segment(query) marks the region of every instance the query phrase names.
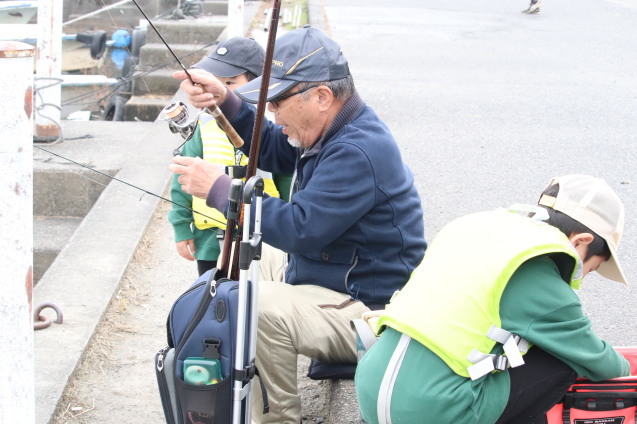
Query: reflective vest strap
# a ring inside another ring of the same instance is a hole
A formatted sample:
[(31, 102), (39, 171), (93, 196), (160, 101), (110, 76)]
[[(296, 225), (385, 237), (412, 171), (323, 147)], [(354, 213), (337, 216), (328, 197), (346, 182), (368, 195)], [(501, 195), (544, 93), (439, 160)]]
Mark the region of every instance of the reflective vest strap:
[(498, 360), (496, 355), (490, 354), (485, 354), (476, 349), (473, 349), (468, 356), (468, 360), (474, 364), (466, 368), (472, 380), (476, 380), (496, 370), (496, 363)]
[(471, 351), (467, 358), (473, 365), (469, 366), (467, 370), (471, 379), (475, 380), (496, 370), (502, 371), (510, 367), (517, 367), (525, 364), (522, 355), (528, 351), (528, 341), (508, 331), (493, 325), (486, 335), (491, 339), (503, 345), (504, 355), (500, 355), (486, 354), (476, 349)]
[(492, 324), (490, 328), (486, 335), (491, 339), (503, 345), (513, 334), (508, 331), (493, 325)]
[[(522, 365), (525, 363), (522, 354), (525, 353), (528, 348), (528, 342), (516, 335), (511, 335), (503, 345), (504, 351), (509, 363), (510, 367), (517, 367)], [(524, 345), (524, 350), (520, 348)]]
[(489, 338), (503, 345), (503, 348), (506, 356), (511, 367), (515, 367), (525, 364), (522, 356), (528, 349), (528, 342), (520, 337), (494, 325), (493, 324), (487, 334)]

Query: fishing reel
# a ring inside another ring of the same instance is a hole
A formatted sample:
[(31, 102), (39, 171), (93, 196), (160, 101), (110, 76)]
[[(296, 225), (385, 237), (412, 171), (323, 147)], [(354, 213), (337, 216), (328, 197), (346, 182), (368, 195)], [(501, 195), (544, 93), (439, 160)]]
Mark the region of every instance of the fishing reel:
[(184, 142), (175, 150), (178, 155), (179, 153), (178, 149), (182, 147), (194, 134), (197, 123), (197, 119), (190, 119), (187, 106), (182, 102), (173, 102), (166, 106), (162, 111), (168, 122), (168, 125), (171, 132), (180, 134), (184, 138)]

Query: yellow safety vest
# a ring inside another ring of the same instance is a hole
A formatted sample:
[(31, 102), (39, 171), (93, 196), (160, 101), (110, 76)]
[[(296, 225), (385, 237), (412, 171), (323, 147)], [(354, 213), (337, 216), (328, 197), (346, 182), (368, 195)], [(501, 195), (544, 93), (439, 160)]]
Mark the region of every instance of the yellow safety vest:
[(561, 254), (565, 260), (558, 261), (562, 277), (576, 290), (581, 282), (581, 260), (565, 235), (555, 227), (513, 212), (501, 210), (477, 213), (457, 219), (443, 228), (428, 248), (423, 260), (406, 285), (392, 300), (379, 320), (379, 327), (389, 326), (423, 344), (446, 362), (451, 369), (459, 375), (475, 379), (492, 371), (522, 364), (511, 365), (505, 363), (504, 368), (492, 365), (486, 370), (469, 369), (476, 363), (495, 362), (498, 358), (490, 354), (497, 342), (505, 344), (505, 353), (509, 344), (518, 344), (519, 338), (502, 328), (499, 307), (502, 294), (513, 273), (525, 262), (532, 258), (548, 254)]
[[(234, 148), (228, 139), (226, 135), (220, 128), (212, 117), (208, 115), (202, 115), (199, 121), (203, 150), (203, 159), (224, 166), (228, 166), (237, 165), (246, 166), (248, 162), (248, 158), (239, 150)], [(220, 228), (225, 230), (226, 226), (226, 219), (224, 215), (216, 209), (208, 207), (204, 199), (192, 196), (192, 209), (199, 213), (193, 213), (195, 227), (201, 230), (211, 228)], [(272, 197), (279, 197), (279, 193), (275, 185), (271, 174), (257, 169), (257, 174), (263, 177), (265, 187), (265, 192)]]

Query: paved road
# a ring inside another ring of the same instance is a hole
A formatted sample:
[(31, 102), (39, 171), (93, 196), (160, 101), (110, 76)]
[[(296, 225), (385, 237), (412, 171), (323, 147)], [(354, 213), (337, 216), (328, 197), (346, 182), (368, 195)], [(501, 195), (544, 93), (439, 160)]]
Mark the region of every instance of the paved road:
[(569, 2), (546, 0), (540, 14), (529, 16), (519, 12), (528, 5), (526, 0), (457, 0), (453, 2), (430, 0), (322, 0), (330, 33), (342, 46), (363, 97), (384, 118), (393, 131), (413, 172), (425, 205), (427, 238), (431, 239), (442, 225), (455, 217), (475, 211), (533, 201), (552, 176), (567, 173), (587, 173), (606, 178), (624, 200), (627, 212), (625, 237), (619, 249), (625, 272), (634, 285), (627, 287), (594, 276), (588, 279), (580, 294), (597, 331), (615, 345), (637, 345), (637, 133), (637, 50), (634, 45), (637, 25), (637, 0), (584, 0)]

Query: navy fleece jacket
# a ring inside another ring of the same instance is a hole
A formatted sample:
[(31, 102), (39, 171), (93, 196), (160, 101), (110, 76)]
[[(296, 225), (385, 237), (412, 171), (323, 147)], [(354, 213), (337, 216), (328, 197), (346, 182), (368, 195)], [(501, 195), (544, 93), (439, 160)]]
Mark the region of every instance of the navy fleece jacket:
[[(413, 270), (422, 260), (426, 248), (422, 207), (411, 172), (403, 162), (397, 145), (389, 130), (374, 112), (355, 94), (346, 103), (326, 133), (308, 151), (292, 147), (278, 125), (266, 120), (263, 127), (258, 168), (275, 173), (295, 173), (291, 201), (287, 203), (280, 199), (266, 197), (263, 202), (262, 223), (263, 241), (290, 254), (286, 274), (286, 282), (290, 284), (314, 284), (345, 293), (369, 305), (386, 304), (394, 292), (403, 287)], [(221, 109), (246, 143), (242, 149), (248, 153), (256, 109), (229, 92)], [(208, 204), (224, 211), (227, 204), (227, 182), (217, 181), (208, 197)]]

